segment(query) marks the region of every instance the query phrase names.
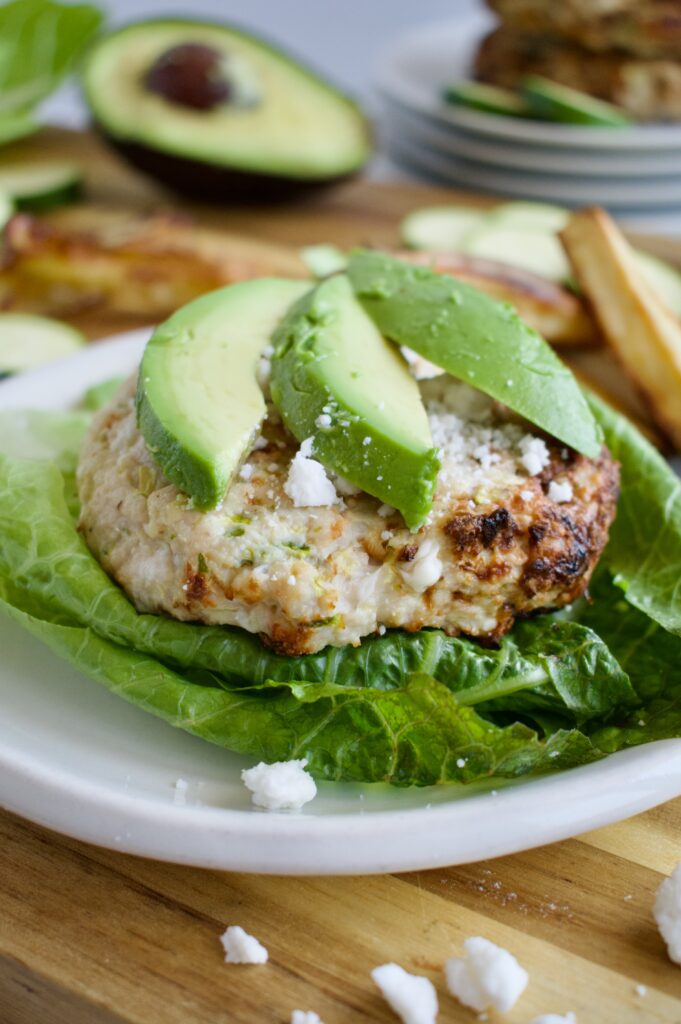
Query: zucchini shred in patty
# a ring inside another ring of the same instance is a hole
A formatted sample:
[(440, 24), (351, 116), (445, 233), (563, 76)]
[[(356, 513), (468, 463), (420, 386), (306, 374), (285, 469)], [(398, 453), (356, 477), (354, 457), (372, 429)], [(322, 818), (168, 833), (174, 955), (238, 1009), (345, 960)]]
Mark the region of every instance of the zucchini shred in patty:
[(299, 448), (270, 403), (260, 439), (246, 461), (247, 471), (234, 481), (219, 508), (201, 512), (163, 476), (135, 424), (134, 379), (125, 384), (113, 402), (95, 416), (82, 453), (78, 474), (82, 533), (95, 556), (142, 613), (165, 614), (184, 621), (238, 626), (257, 635), (271, 648), (286, 655), (310, 654), (328, 646), (357, 645), (363, 637), (392, 627), (415, 631), (430, 626), (495, 642), (511, 627), (517, 616), (567, 605), (583, 593), (606, 542), (618, 495), (619, 469), (606, 449), (593, 461), (547, 438), (481, 393), (444, 375), (419, 382), (435, 443), (443, 457), (434, 504), (426, 525), (411, 534), (398, 512), (337, 480), (338, 501), (331, 506), (295, 507), (284, 488), (291, 463)]

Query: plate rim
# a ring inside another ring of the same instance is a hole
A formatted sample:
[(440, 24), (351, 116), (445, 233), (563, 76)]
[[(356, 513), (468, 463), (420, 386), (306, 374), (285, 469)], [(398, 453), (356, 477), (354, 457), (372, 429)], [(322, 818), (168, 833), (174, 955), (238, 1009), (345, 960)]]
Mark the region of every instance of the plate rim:
[[(40, 757), (20, 751), (11, 743), (0, 744), (0, 804), (6, 809), (63, 834), (120, 852), (201, 867), (269, 874), (367, 874), (435, 868), (499, 856), (554, 842), (633, 815), (681, 794), (681, 739), (667, 739), (620, 751), (591, 764), (553, 774), (523, 779), (495, 790), (416, 807), (376, 809), (360, 804), (356, 812), (287, 814), (188, 804), (180, 805), (83, 778), (57, 764), (50, 765), (48, 753)], [(113, 366), (140, 353), (147, 328), (112, 337), (68, 358), (0, 383), (0, 408), (36, 407), (28, 397), (36, 383), (49, 384), (48, 402), (38, 403), (38, 408), (61, 408), (66, 404), (55, 385), (61, 375), (71, 379), (72, 395), (111, 375)], [(80, 363), (88, 379), (70, 372)], [(322, 791), (336, 783), (320, 783)], [(28, 642), (41, 643), (25, 633)]]

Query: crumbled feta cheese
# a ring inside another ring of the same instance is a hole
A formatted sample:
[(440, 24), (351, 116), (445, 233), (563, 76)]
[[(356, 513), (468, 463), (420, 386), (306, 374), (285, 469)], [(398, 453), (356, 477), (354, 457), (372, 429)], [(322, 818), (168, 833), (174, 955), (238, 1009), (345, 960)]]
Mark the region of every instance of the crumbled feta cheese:
[(442, 577), (443, 565), (439, 557), (439, 546), (436, 540), (428, 537), (419, 547), (413, 559), (409, 562), (399, 564), (399, 571), (405, 583), (416, 592), (422, 593), (437, 582)]
[(664, 880), (658, 888), (653, 912), (660, 932), (667, 945), (669, 958), (675, 962), (681, 965), (681, 861), (669, 877)]
[(239, 926), (229, 926), (220, 938), (225, 954), (225, 962), (235, 964), (262, 964), (268, 961), (268, 951), (254, 936), (250, 935)]
[(316, 796), (317, 789), (314, 779), (306, 770), (307, 760), (303, 759), (269, 763), (262, 762), (249, 769), (244, 769), (241, 773), (242, 781), (251, 792), (254, 805), (269, 810), (298, 810)]
[(290, 1024), (323, 1024), (323, 1023), (317, 1013), (313, 1011), (302, 1011), (297, 1009), (292, 1011)]
[(483, 470), (488, 470), (499, 461), (500, 457), (498, 454), (491, 451), (488, 444), (482, 444), (473, 450), (473, 457), (478, 460)]
[(283, 487), (284, 491), (292, 501), (295, 507), (309, 507), (330, 506), (338, 502), (338, 495), (322, 464), (311, 458), (312, 448), (312, 439), (308, 438), (301, 443), (300, 448), (291, 462), (287, 478)]
[(435, 1024), (438, 1011), (437, 994), (431, 981), (425, 977), (411, 974), (395, 963), (388, 963), (374, 969), (371, 973), (372, 978), (390, 1007), (405, 1024)]
[(182, 805), (186, 803), (186, 795), (188, 788), (188, 781), (183, 778), (178, 778), (175, 783), (173, 800), (175, 804)]
[(458, 758), (456, 761), (456, 766), (461, 769), (465, 767), (467, 760), (464, 758)]
[(322, 413), (315, 419), (315, 424), (318, 429), (328, 429), (332, 424), (332, 420), (331, 416), (327, 413)]
[(417, 380), (421, 380), (428, 379), (442, 375), (442, 369), (432, 362), (406, 346), (403, 346), (401, 351), (408, 364), (411, 375)]
[(396, 510), (391, 506), (387, 504), (382, 504), (377, 510), (379, 517), (386, 518), (394, 514)]
[(533, 491), (529, 490), (523, 490), (520, 492), (520, 496), (523, 501), (530, 501), (534, 495)]
[(378, 626), (378, 634), (381, 636), (385, 634), (386, 632), (386, 625), (382, 624)]
[(541, 1015), (533, 1019), (531, 1024), (576, 1024), (576, 1018), (574, 1013), (568, 1012), (566, 1015), (550, 1014)]
[(341, 495), (345, 497), (354, 496), (361, 493), (361, 489), (353, 484), (342, 476), (336, 475), (333, 479), (336, 491)]
[(461, 958), (450, 958), (444, 966), (448, 990), (463, 1004), (479, 1012), (492, 1008), (500, 1012), (507, 1012), (512, 1008), (527, 985), (528, 975), (511, 953), (482, 937), (471, 937), (464, 941), (465, 956)]
[(260, 435), (255, 441), (253, 445), (253, 450), (259, 450), (263, 449), (267, 447), (269, 443), (267, 439), (264, 436)]
[(549, 500), (559, 503), (563, 503), (570, 502), (573, 498), (573, 490), (569, 481), (562, 483), (551, 480), (548, 491), (548, 496)]
[(529, 434), (520, 439), (519, 446), (521, 454), (520, 462), (530, 475), (537, 475), (550, 463), (550, 454), (544, 440), (533, 436)]
[(269, 359), (273, 356), (274, 352), (274, 348), (270, 343), (263, 348), (262, 352), (262, 356)]
[(250, 480), (252, 476), (254, 471), (254, 467), (250, 464), (245, 464), (240, 467), (239, 473), (239, 478), (244, 481)]
[(271, 363), (269, 359), (262, 357), (258, 361), (256, 372), (256, 378), (260, 388), (264, 391), (268, 390), (271, 374)]
[(363, 445), (366, 446), (370, 445), (372, 440), (370, 436), (365, 436), (363, 439)]
[(384, 541), (388, 541), (392, 538), (393, 534), (394, 533), (390, 530), (387, 529), (381, 532), (381, 539)]
[(298, 585), (297, 584), (297, 580), (295, 576), (296, 575), (291, 574), (288, 578), (288, 584), (292, 586)]
[(647, 993), (647, 987), (641, 983), (635, 985), (635, 991), (637, 996), (641, 998), (645, 997)]

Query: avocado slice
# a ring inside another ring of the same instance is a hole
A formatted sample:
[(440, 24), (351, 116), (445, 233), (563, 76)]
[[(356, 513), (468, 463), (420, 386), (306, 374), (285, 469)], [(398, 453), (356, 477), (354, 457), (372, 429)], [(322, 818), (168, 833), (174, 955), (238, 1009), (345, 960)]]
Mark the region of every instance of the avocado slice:
[(603, 438), (574, 376), (537, 332), (523, 323), (509, 304), (496, 302), (473, 287), (451, 277), (374, 252), (360, 251), (351, 254), (347, 273), (362, 305), (385, 337), (410, 348), (454, 376), (493, 397), (567, 445), (594, 459), (600, 452)]
[(632, 124), (631, 117), (616, 106), (569, 87), (561, 85), (541, 76), (536, 75), (526, 77), (521, 84), (522, 95), (531, 111), (542, 119), (577, 125), (611, 127), (624, 127)]
[(356, 298), (346, 275), (330, 277), (296, 303), (275, 333), (271, 383), (272, 398), (289, 430), (300, 441), (313, 437), (313, 453), (320, 462), (366, 492), (400, 511), (410, 529), (419, 527), (430, 511), (440, 462), (438, 450), (433, 447), (429, 424), (417, 385), (399, 351), (381, 335)]
[(372, 149), (368, 122), (355, 104), (313, 71), (259, 38), (231, 25), (179, 19), (161, 19), (133, 24), (103, 37), (92, 49), (83, 74), (85, 96), (97, 125), (109, 141), (135, 165), (177, 190), (205, 198), (283, 198), (295, 192), (355, 173), (367, 160)]
[(257, 360), (270, 341), (272, 332), (290, 305), (299, 299), (310, 284), (280, 279), (265, 278), (221, 288), (186, 305), (155, 330), (145, 349), (139, 373), (136, 402), (138, 424), (152, 454), (168, 478), (191, 497), (199, 510), (214, 507), (222, 500), (242, 460), (248, 452), (266, 414), (265, 400), (256, 379)]
[(447, 86), (444, 91), (444, 98), (448, 103), (502, 116), (519, 117), (531, 117), (531, 111), (525, 99), (517, 93), (511, 90), (485, 83), (468, 80), (464, 80)]

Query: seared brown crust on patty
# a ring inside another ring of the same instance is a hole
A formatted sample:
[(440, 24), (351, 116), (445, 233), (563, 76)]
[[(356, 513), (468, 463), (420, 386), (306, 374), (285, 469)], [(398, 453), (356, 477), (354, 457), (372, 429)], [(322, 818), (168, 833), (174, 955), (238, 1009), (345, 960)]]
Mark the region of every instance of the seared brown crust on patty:
[(474, 73), (479, 80), (507, 88), (516, 89), (526, 75), (536, 74), (616, 104), (640, 121), (667, 120), (681, 120), (681, 63), (670, 59), (645, 59), (614, 52), (595, 54), (571, 43), (524, 33), (503, 25), (483, 39), (476, 56)]
[(493, 0), (487, 0), (489, 6), (505, 24), (517, 30), (535, 35), (556, 36), (597, 52), (618, 50), (644, 57), (664, 57), (677, 58), (681, 50), (681, 6), (677, 0), (625, 0), (601, 2), (597, 0)]
[[(283, 486), (298, 447), (274, 416), (265, 423), (262, 441), (247, 459), (248, 472), (234, 482), (219, 509), (197, 512), (156, 467), (135, 425), (132, 383), (95, 419), (83, 451), (78, 474), (83, 536), (101, 563), (126, 591), (139, 610), (197, 622), (236, 625), (260, 635), (269, 646), (288, 655), (311, 653), (329, 645), (358, 644), (363, 636), (391, 627), (414, 631), (430, 626), (494, 641), (511, 627), (516, 616), (563, 606), (583, 593), (606, 541), (618, 497), (618, 468), (605, 449), (595, 462), (531, 433), (483, 395), (443, 377), (420, 383), (435, 442), (444, 453), (431, 520), (416, 533), (408, 532), (400, 514), (363, 493), (347, 494), (333, 506), (295, 507)], [(529, 464), (540, 450), (542, 467)]]

